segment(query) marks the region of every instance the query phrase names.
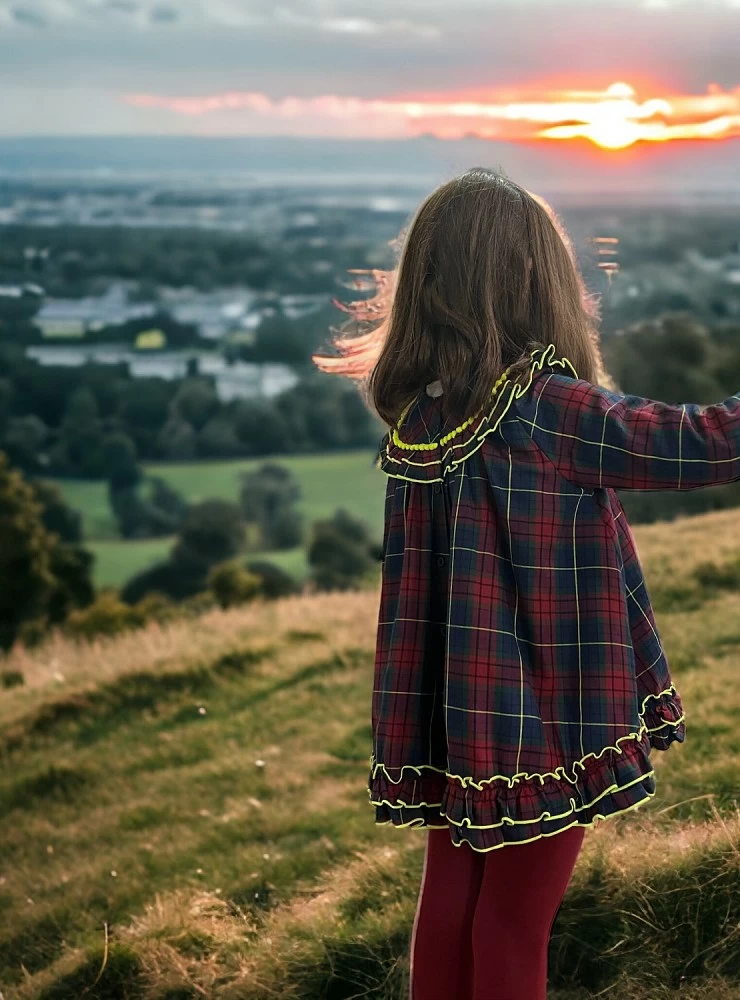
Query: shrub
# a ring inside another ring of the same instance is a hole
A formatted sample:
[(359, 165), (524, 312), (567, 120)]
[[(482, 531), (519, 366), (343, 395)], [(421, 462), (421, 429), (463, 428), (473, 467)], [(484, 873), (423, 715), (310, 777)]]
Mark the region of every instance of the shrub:
[(378, 547), (371, 539), (366, 525), (354, 519), (343, 510), (337, 510), (331, 520), (316, 522), (313, 527), (313, 537), (307, 554), (312, 571), (312, 577), (319, 590), (344, 590), (354, 588), (371, 575), (377, 563)]
[(268, 561), (257, 560), (246, 563), (246, 569), (260, 579), (260, 589), (263, 596), (269, 599), (275, 599), (297, 593), (301, 589), (293, 577), (278, 566)]
[(121, 601), (114, 591), (104, 591), (98, 597), (88, 608), (71, 612), (65, 627), (66, 632), (75, 637), (89, 639), (102, 635), (114, 635), (133, 627), (134, 612), (132, 608)]
[(304, 537), (304, 519), (298, 510), (283, 510), (274, 517), (271, 524), (267, 547), (277, 550), (288, 550), (301, 545)]
[(208, 566), (227, 560), (238, 554), (244, 545), (245, 536), (241, 510), (237, 504), (218, 499), (210, 499), (194, 505), (189, 510), (181, 526), (177, 549), (181, 551), (185, 550), (195, 558)]
[(148, 595), (154, 593), (160, 594), (175, 601), (179, 601), (194, 597), (204, 590), (207, 584), (208, 564), (194, 557), (188, 550), (177, 548), (168, 560), (156, 564), (140, 572), (129, 579), (120, 592), (121, 600), (130, 605), (135, 604)]
[(740, 590), (740, 560), (736, 560), (720, 566), (711, 562), (705, 562), (696, 566), (693, 572), (693, 576), (701, 587), (711, 592), (722, 590)]
[(77, 638), (92, 639), (101, 636), (118, 634), (129, 629), (141, 627), (149, 621), (167, 621), (176, 617), (178, 610), (167, 598), (160, 594), (151, 594), (134, 605), (125, 604), (114, 591), (105, 590), (101, 593), (93, 604), (82, 610), (72, 612), (66, 623), (65, 632)]
[(59, 542), (53, 549), (51, 554), (50, 569), (55, 580), (48, 601), (48, 619), (51, 624), (58, 624), (65, 620), (74, 609), (81, 609), (91, 604), (96, 596), (92, 578), (94, 555), (79, 545)]
[(260, 587), (260, 579), (235, 562), (225, 562), (212, 568), (208, 576), (208, 585), (222, 608), (227, 608), (252, 601), (259, 593)]
[(164, 595), (156, 592), (151, 592), (133, 606), (134, 618), (139, 620), (134, 624), (144, 624), (149, 621), (167, 622), (179, 616), (180, 609)]

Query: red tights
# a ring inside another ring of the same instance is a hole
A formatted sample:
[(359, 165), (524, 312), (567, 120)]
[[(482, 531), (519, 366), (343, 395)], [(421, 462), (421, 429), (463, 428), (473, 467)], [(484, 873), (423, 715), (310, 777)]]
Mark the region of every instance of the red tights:
[(459, 848), (452, 844), (448, 828), (428, 830), (421, 884), (411, 941), (409, 1000), (546, 1000), (548, 942), (554, 921), (567, 888), (583, 841), (585, 827), (574, 826), (566, 831), (524, 844), (508, 846), (484, 853), (474, 851), (465, 842)]

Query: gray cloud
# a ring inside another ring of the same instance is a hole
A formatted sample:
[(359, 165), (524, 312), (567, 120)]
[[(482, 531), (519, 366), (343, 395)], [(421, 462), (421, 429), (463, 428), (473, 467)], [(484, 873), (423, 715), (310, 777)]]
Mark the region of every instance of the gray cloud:
[[(468, 15), (488, 19), (492, 14), (516, 7), (529, 10), (562, 6), (561, 0), (467, 0), (397, 0), (378, 0), (370, 6), (361, 5), (355, 0), (283, 0), (277, 3), (260, 0), (171, 0), (167, 3), (149, 0), (38, 0), (20, 5), (4, 0), (0, 0), (0, 22), (23, 27), (74, 22), (81, 26), (95, 26), (122, 15), (141, 16), (138, 26), (177, 22), (185, 24), (233, 27), (274, 23), (295, 25), (307, 30), (363, 35), (391, 33), (434, 38), (444, 24)], [(739, 8), (740, 0), (590, 0), (570, 0), (569, 6), (579, 6), (583, 9), (625, 7), (632, 10), (675, 11), (690, 8), (706, 11)]]
[(45, 26), (47, 22), (45, 16), (38, 9), (17, 6), (10, 8), (9, 13), (12, 21), (19, 25), (30, 26), (36, 28)]
[(159, 5), (152, 8), (150, 14), (150, 18), (152, 22), (162, 24), (172, 24), (178, 21), (180, 15), (177, 9), (170, 6), (163, 5)]
[(106, 0), (104, 7), (116, 13), (131, 14), (135, 13), (139, 10), (140, 6), (135, 0)]

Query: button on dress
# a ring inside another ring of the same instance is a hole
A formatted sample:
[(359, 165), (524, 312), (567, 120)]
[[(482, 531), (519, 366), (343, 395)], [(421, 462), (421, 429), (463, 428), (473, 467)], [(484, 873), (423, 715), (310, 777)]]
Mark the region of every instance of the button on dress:
[(615, 488), (686, 489), (740, 479), (740, 396), (709, 407), (675, 406), (612, 392), (581, 379), (553, 345), (532, 352), (529, 371), (515, 380), (502, 378), (481, 413), (459, 422), (443, 420), (442, 396), (422, 392), (384, 440), (379, 463), (387, 477), (382, 588), (372, 698), (372, 750), (367, 788), (377, 824), (449, 829), (453, 844), (484, 852), (552, 836), (577, 824), (586, 827), (649, 802), (657, 791), (650, 754), (685, 740), (685, 713), (665, 656), (631, 530)]

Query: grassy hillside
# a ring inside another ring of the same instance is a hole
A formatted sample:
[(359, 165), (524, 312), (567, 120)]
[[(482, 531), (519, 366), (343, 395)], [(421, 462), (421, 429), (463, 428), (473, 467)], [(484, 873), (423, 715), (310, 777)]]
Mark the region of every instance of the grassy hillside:
[[(204, 997), (216, 1000), (344, 1000), (358, 996), (403, 1000), (407, 997), (407, 951), (422, 866), (423, 832), (374, 826), (365, 790), (370, 741), (370, 698), (376, 593), (295, 598), (277, 604), (220, 612), (79, 647), (59, 638), (32, 652), (16, 652), (3, 666), (7, 676), (22, 675), (25, 683), (4, 690), (0, 704), (0, 990), (5, 1000), (173, 1000)], [(687, 712), (687, 741), (663, 754), (653, 751), (659, 795), (642, 809), (587, 830), (584, 849), (554, 930), (551, 952), (551, 1000), (670, 1000), (730, 1000), (740, 994), (740, 510), (637, 530), (636, 535), (673, 669)]]
[[(301, 508), (308, 523), (331, 515), (337, 507), (344, 507), (361, 520), (367, 522), (379, 537), (382, 530), (384, 477), (373, 467), (371, 451), (361, 451), (269, 458), (291, 469), (300, 483), (303, 497)], [(68, 502), (82, 513), (86, 544), (96, 555), (95, 579), (98, 586), (120, 586), (134, 574), (163, 558), (171, 546), (172, 539), (157, 539), (138, 541), (120, 540), (108, 501), (106, 484), (101, 482), (60, 480), (58, 484)], [(241, 474), (259, 465), (264, 460), (234, 461), (149, 465), (144, 469), (148, 474), (161, 476), (192, 502), (214, 497), (232, 500), (238, 499)], [(301, 580), (306, 574), (305, 550), (300, 548), (284, 553), (263, 553), (253, 558), (268, 558)]]

